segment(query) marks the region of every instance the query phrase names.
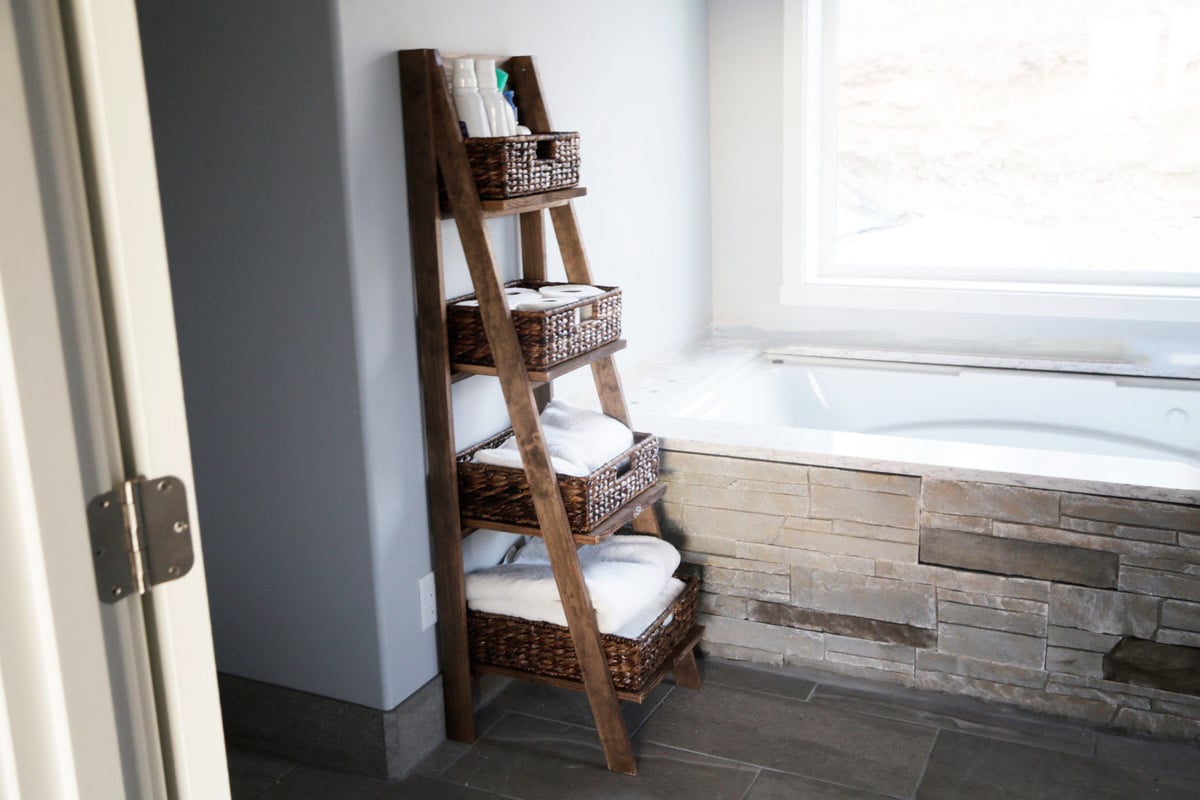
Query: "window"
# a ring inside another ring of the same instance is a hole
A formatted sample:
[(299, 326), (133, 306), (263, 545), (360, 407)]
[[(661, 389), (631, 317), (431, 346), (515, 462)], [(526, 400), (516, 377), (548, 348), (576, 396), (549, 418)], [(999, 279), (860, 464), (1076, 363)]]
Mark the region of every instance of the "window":
[[(790, 0), (785, 19), (785, 184), (804, 188), (785, 202), (785, 218), (799, 221), (785, 237), (784, 301), (810, 301), (817, 289), (886, 287), (957, 294), (937, 306), (967, 310), (962, 292), (990, 294), (989, 311), (1002, 293), (1009, 312), (1028, 313), (1049, 296), (1087, 298), (1110, 307), (1069, 313), (1109, 314), (1133, 298), (1174, 302), (1170, 316), (1195, 321), (1200, 294), (1200, 0), (1011, 0), (1002, 4), (987, 0)], [(1143, 305), (1142, 318), (1163, 318)]]

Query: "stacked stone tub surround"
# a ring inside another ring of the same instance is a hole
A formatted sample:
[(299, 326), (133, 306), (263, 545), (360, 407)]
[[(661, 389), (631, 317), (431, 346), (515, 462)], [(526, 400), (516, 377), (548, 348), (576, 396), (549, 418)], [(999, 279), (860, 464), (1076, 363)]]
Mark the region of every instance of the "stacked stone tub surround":
[(1159, 500), (1097, 495), (1093, 484), (1033, 489), (973, 475), (970, 481), (686, 452), (669, 444), (662, 454), (662, 476), (669, 488), (663, 507), (670, 537), (703, 579), (704, 648), (712, 655), (769, 664), (795, 664), (1004, 702), (1140, 732), (1200, 739), (1200, 502), (1192, 492)]

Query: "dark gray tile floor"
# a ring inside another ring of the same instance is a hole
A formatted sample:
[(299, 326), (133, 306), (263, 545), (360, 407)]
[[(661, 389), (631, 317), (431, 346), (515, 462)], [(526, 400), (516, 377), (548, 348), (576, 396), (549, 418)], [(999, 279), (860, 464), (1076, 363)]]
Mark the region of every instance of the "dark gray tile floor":
[(885, 797), (924, 800), (1122, 800), (1200, 798), (1200, 744), (1128, 736), (1002, 706), (794, 668), (760, 668), (712, 659), (701, 662), (706, 686), (697, 692), (663, 684), (644, 704), (623, 706), (640, 767), (637, 778), (607, 772), (584, 695), (514, 681), (478, 716), (479, 738), (472, 746), (447, 741), (406, 780), (391, 783), (326, 771), (247, 751), (229, 751), (234, 800), (498, 800), (639, 800), (683, 798), (690, 800), (880, 800)]

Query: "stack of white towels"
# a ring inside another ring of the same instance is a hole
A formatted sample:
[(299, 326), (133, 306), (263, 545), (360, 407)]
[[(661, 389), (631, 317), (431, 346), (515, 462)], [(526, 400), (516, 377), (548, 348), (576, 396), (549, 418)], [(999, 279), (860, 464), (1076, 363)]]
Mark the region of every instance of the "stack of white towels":
[[(578, 551), (579, 560), (601, 632), (637, 639), (683, 591), (684, 583), (672, 576), (681, 561), (675, 546), (656, 537), (644, 535), (618, 535), (598, 544), (581, 546)], [(566, 625), (566, 620), (544, 542), (539, 538), (532, 538), (499, 565), (477, 570), (466, 576), (467, 607), (478, 611)]]
[[(543, 432), (556, 474), (579, 477), (588, 475), (632, 447), (634, 438), (631, 430), (621, 422), (600, 412), (575, 406), (556, 398), (548, 404), (540, 416)], [(476, 452), (472, 460), (479, 463), (523, 469), (523, 464), (513, 435), (497, 447), (482, 449)]]
[[(559, 284), (543, 286), (537, 289), (522, 287), (506, 287), (505, 292), (510, 310), (527, 311), (546, 311), (561, 307), (587, 298), (602, 295), (605, 290), (596, 286), (580, 284)], [(477, 299), (462, 300), (455, 305), (473, 307), (480, 305)], [(591, 319), (591, 306), (586, 306), (580, 309), (582, 319)]]

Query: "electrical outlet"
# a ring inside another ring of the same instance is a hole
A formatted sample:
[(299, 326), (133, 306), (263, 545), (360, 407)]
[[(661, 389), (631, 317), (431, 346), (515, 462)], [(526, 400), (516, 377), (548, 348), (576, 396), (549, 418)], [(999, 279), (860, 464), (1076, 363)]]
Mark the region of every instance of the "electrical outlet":
[(437, 609), (434, 573), (430, 572), (420, 579), (418, 585), (419, 590), (422, 630), (427, 629), (437, 622)]

